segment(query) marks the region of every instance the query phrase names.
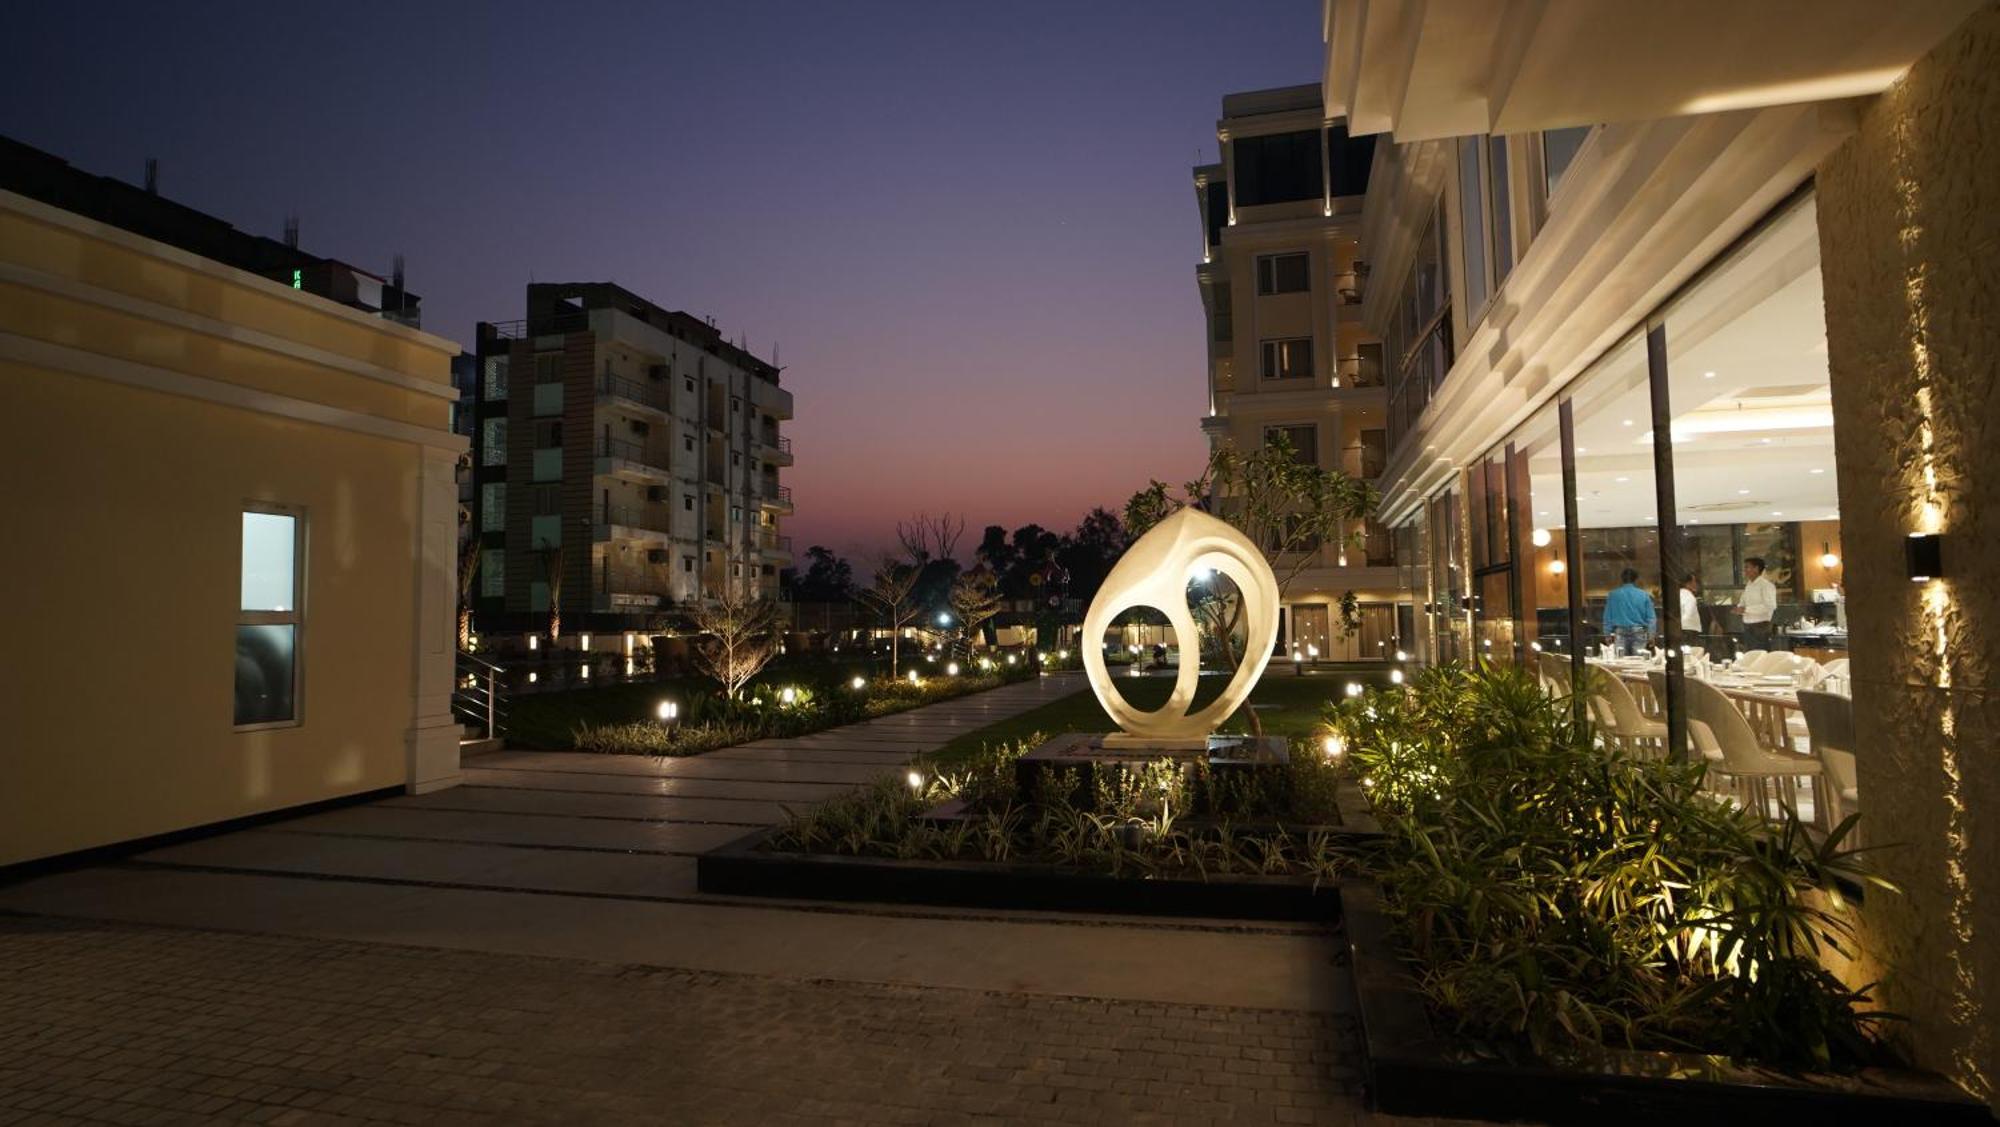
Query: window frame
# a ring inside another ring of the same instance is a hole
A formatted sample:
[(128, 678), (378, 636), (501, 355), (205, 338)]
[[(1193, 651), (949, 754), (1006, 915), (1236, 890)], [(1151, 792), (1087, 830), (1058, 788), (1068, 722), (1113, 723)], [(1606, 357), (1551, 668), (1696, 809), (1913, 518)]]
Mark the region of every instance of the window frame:
[[(309, 547), (307, 509), (303, 505), (247, 499), (238, 504), (238, 567), (236, 588), (238, 592), (235, 626), (288, 625), (293, 628), (292, 679), (292, 709), (290, 718), (242, 724), (232, 723), (232, 730), (240, 733), (302, 727), (305, 719), (304, 705), (307, 553)], [(293, 595), (291, 608), (285, 611), (249, 610), (243, 608), (241, 591), (243, 564), (242, 516), (252, 513), (283, 516), (293, 519)], [(232, 688), (232, 721), (234, 714), (235, 696)]]
[[(1294, 383), (1313, 380), (1316, 374), (1313, 369), (1313, 338), (1309, 336), (1296, 337), (1268, 338), (1260, 340), (1259, 376), (1262, 381)], [(1286, 351), (1284, 346), (1303, 344), (1305, 348), (1304, 372), (1297, 375), (1275, 374), (1280, 366), (1277, 362)]]
[[(1257, 297), (1312, 293), (1312, 269), (1310, 252), (1302, 250), (1275, 252), (1256, 256), (1255, 263)], [(1278, 288), (1278, 273), (1281, 260), (1299, 259), (1303, 264), (1301, 282), (1297, 288)]]

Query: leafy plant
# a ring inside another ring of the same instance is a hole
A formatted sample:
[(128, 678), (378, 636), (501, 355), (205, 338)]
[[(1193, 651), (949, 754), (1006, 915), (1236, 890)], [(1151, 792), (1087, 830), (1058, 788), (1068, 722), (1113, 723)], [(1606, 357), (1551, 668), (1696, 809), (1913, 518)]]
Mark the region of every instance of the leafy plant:
[(1820, 836), (1789, 811), (1774, 825), (1703, 790), (1704, 766), (1632, 758), (1598, 740), (1564, 702), (1550, 698), (1519, 669), (1483, 666), (1427, 669), (1402, 691), (1334, 703), (1326, 719), (1344, 739), (1388, 838), (1375, 863), (1435, 1011), (1461, 1033), (1524, 1041), (1536, 1051), (1557, 1056), (1607, 1045), (1729, 1053), (1788, 1068), (1848, 1069), (1883, 1057), (1877, 1027), (1888, 1016), (1869, 1009), (1866, 991), (1850, 991), (1820, 964), (1821, 951), (1845, 951), (1853, 931), (1842, 886), (1875, 883), (1847, 842), (1854, 819)]

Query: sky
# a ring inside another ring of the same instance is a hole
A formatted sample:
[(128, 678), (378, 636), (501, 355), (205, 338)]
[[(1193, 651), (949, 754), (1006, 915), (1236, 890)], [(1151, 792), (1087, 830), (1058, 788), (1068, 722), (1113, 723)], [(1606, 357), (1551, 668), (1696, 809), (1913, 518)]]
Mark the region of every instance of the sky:
[(522, 317), (526, 282), (612, 280), (664, 306), (714, 318), (723, 334), (779, 361), (795, 398), (792, 536), (865, 560), (892, 543), (897, 520), (918, 511), (961, 513), (971, 528), (1032, 522), (1065, 531), (1095, 504), (1117, 509), (1152, 477), (1178, 483), (1199, 470), (1206, 399), (1202, 312), (1194, 275), (1202, 238), (1190, 168), (1214, 160), (1222, 94), (1318, 80), (1318, 0), (899, 2), (736, 0), (728, 3), (529, 4), (36, 4), (12, 12), (0, 52), (0, 131), (95, 173), (141, 181), (145, 157), (159, 158), (161, 193), (258, 233), (278, 236), (287, 212), (300, 215), (302, 249), (386, 273), (400, 251), (429, 331), (470, 344), (475, 321)]

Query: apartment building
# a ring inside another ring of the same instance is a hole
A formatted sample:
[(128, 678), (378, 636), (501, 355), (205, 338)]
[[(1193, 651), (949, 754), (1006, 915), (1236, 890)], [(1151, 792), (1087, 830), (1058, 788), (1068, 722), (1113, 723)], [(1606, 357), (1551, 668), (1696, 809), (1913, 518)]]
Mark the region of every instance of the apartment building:
[[(1856, 981), (1882, 979), (1884, 1008), (1912, 1017), (1905, 1033), (1917, 1059), (1991, 1099), (2000, 1080), (2000, 854), (2000, 733), (1994, 701), (2000, 448), (1989, 435), (2000, 348), (1989, 299), (2000, 287), (2000, 181), (1992, 162), (2000, 119), (2000, 6), (1967, 0), (1622, 6), (1615, 20), (1588, 4), (1477, 6), (1377, 0), (1326, 0), (1325, 118), (1383, 139), (1361, 209), (1359, 241), (1373, 267), (1360, 309), (1362, 327), (1383, 341), (1388, 410), (1381, 518), (1395, 531), (1403, 579), (1422, 609), (1409, 647), (1428, 658), (1539, 662), (1548, 654), (1579, 675), (1610, 635), (1606, 597), (1630, 572), (1657, 602), (1656, 624), (1638, 627), (1665, 657), (1656, 700), (1674, 754), (1690, 754), (1689, 696), (1715, 692), (1688, 658), (1776, 648), (1827, 661), (1852, 699), (1858, 805), (1901, 895), (1870, 895)], [(1776, 595), (1753, 620), (1745, 590), (1760, 578)]]
[[(1211, 445), (1253, 449), (1282, 434), (1300, 459), (1370, 480), (1380, 478), (1387, 454), (1383, 346), (1360, 316), (1368, 268), (1358, 240), (1375, 138), (1349, 138), (1343, 122), (1325, 113), (1319, 85), (1315, 84), (1227, 95), (1216, 129), (1222, 161), (1193, 169), (1202, 227), (1202, 258), (1195, 272), (1206, 312), (1210, 409), (1201, 426)], [(1281, 646), (1328, 659), (1390, 657), (1411, 610), (1398, 585), (1393, 540), (1372, 520), (1351, 531), (1351, 542), (1322, 545), (1284, 591)], [(1361, 602), (1362, 630), (1351, 637), (1340, 629), (1339, 600), (1351, 590)]]
[(0, 742), (0, 867), (384, 789), (434, 790), (459, 780), (459, 726), (450, 713), (455, 463), (467, 444), (449, 430), (451, 342), (411, 329), (417, 299), (366, 288), (353, 268), (244, 231), (140, 187), (84, 173), (43, 152), (0, 142), (0, 472), (14, 485), (6, 509), (10, 551), (0, 555), (0, 583), (17, 595), (8, 620), (19, 643), (0, 658), (10, 738)]
[(792, 562), (791, 543), (781, 530), (794, 505), (780, 473), (793, 462), (781, 425), (793, 417), (792, 395), (780, 385), (780, 368), (725, 340), (712, 324), (686, 313), (667, 310), (611, 283), (529, 284), (524, 319), (477, 326), (478, 379), (471, 522), (481, 550), (473, 604), (477, 631), (484, 634), (546, 631), (552, 603), (560, 609), (566, 633), (612, 638), (661, 630), (671, 609), (729, 590), (779, 598), (779, 573)]

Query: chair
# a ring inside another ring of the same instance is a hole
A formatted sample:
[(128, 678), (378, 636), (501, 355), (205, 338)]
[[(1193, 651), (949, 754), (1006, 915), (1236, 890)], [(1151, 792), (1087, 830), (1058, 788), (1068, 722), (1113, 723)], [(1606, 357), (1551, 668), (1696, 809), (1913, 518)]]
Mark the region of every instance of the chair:
[(1739, 670), (1750, 671), (1754, 664), (1766, 655), (1767, 651), (1754, 649), (1739, 652), (1734, 659), (1733, 667)]
[(1833, 827), (1847, 814), (1860, 812), (1853, 721), (1853, 707), (1850, 699), (1827, 692), (1801, 691), (1797, 696), (1807, 724), (1812, 753), (1823, 766), (1826, 777), (1826, 826)]
[(1619, 676), (1603, 669), (1592, 669), (1588, 681), (1592, 713), (1607, 741), (1635, 756), (1659, 757), (1663, 755), (1667, 730), (1663, 722), (1647, 718), (1641, 711), (1635, 698)]
[(1570, 670), (1570, 662), (1564, 656), (1543, 652), (1538, 655), (1538, 672), (1542, 680), (1549, 688), (1552, 695), (1561, 696), (1571, 695)]
[(1711, 761), (1710, 770), (1729, 778), (1748, 795), (1761, 816), (1769, 817), (1770, 783), (1771, 779), (1808, 780), (1823, 774), (1819, 760), (1775, 751), (1762, 743), (1755, 730), (1734, 703), (1713, 685), (1694, 679), (1684, 679), (1690, 725), (1697, 721), (1705, 725), (1721, 759)]
[[(1689, 717), (1687, 728), (1690, 744), (1694, 751), (1712, 764), (1722, 762), (1722, 752), (1710, 728), (1699, 720)], [(1650, 671), (1647, 675), (1649, 687), (1655, 700), (1663, 703), (1666, 699), (1666, 674), (1662, 671)]]
[(1825, 677), (1831, 677), (1846, 678), (1850, 676), (1850, 659), (1845, 657), (1829, 660), (1822, 665)]

